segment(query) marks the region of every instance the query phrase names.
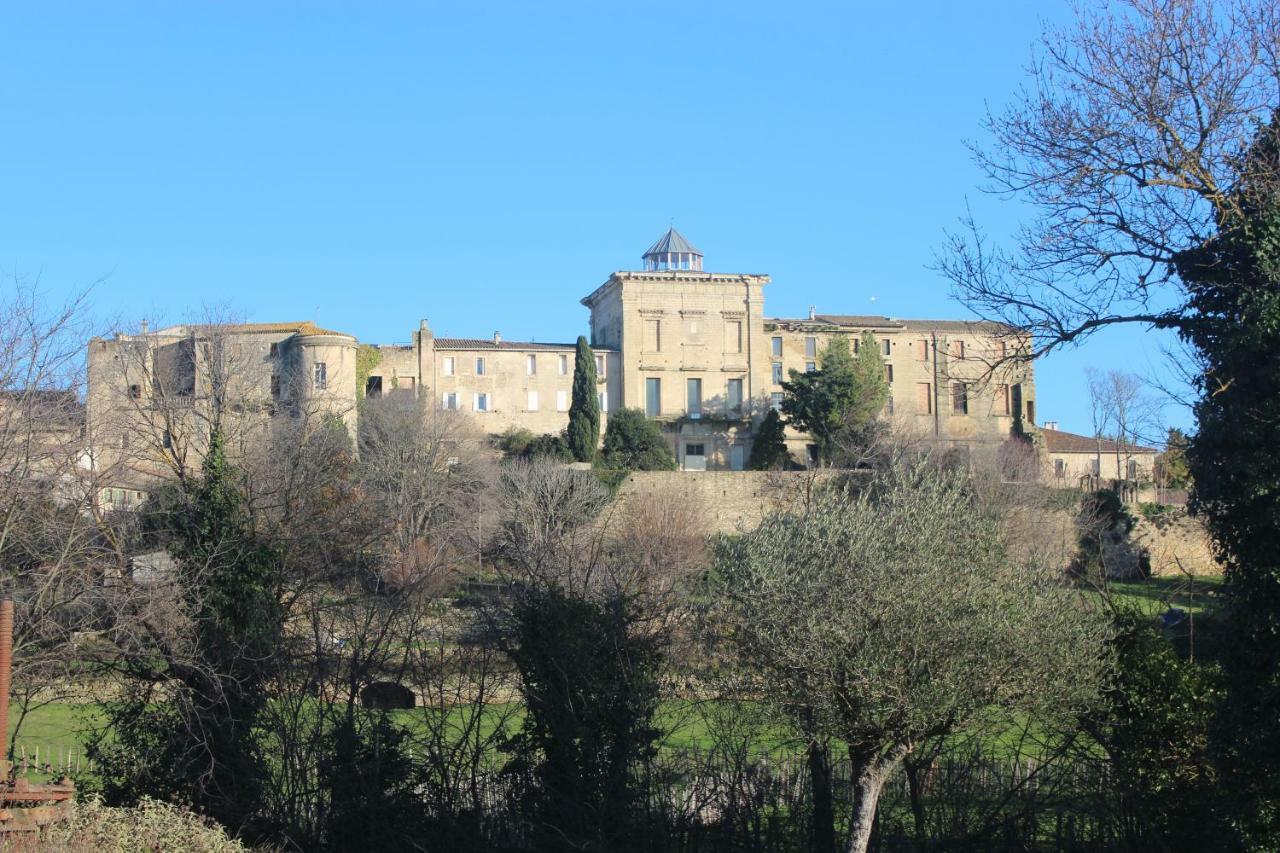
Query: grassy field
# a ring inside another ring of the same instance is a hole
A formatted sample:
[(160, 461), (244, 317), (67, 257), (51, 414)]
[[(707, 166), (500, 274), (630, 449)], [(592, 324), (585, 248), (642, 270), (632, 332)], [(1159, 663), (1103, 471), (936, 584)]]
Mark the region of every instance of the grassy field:
[[(49, 757), (56, 763), (69, 755), (81, 755), (86, 734), (101, 720), (101, 708), (95, 704), (52, 703), (32, 710), (23, 721), (15, 748), (16, 756), (33, 758), (38, 748), (42, 765)], [(1221, 577), (1204, 576), (1193, 578), (1155, 578), (1139, 581), (1110, 583), (1106, 592), (1116, 602), (1133, 606), (1155, 618), (1170, 607), (1176, 607), (1199, 616), (1213, 616), (1221, 606)], [(657, 721), (658, 727), (666, 734), (659, 746), (671, 750), (708, 750), (717, 747), (713, 721), (728, 716), (733, 709), (729, 705), (687, 700), (672, 700), (662, 704)], [(749, 739), (755, 754), (777, 756), (796, 754), (800, 746), (788, 739), (782, 727), (765, 724), (741, 735)], [(983, 736), (984, 744), (998, 752), (1014, 753), (1028, 748), (1022, 727), (1009, 725), (995, 727)], [(509, 731), (520, 725), (520, 711), (506, 706), (493, 706), (494, 722), (506, 715)], [(397, 720), (411, 727), (420, 726), (423, 710), (396, 712)], [(13, 707), (10, 716), (10, 736), (17, 722), (19, 708)]]
[(1188, 612), (1205, 615), (1214, 615), (1221, 606), (1221, 576), (1202, 575), (1191, 577), (1163, 577), (1137, 581), (1114, 581), (1109, 583), (1109, 590), (1117, 602), (1133, 606), (1143, 612), (1158, 615), (1173, 606)]

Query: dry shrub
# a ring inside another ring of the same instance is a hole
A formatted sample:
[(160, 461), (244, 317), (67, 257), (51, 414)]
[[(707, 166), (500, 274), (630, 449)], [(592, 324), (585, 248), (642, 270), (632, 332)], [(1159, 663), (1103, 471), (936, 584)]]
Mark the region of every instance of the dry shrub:
[(145, 798), (136, 807), (126, 808), (106, 807), (97, 797), (76, 805), (69, 820), (46, 826), (35, 849), (65, 851), (69, 853), (152, 853), (156, 851), (183, 851), (187, 853), (241, 853), (250, 849), (226, 835), (222, 828), (205, 818), (171, 804)]

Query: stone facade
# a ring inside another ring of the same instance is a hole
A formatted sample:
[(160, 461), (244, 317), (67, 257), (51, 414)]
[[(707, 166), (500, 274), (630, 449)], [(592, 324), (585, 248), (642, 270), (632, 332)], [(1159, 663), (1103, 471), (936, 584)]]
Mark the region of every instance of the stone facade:
[(1040, 430), (1043, 440), (1042, 464), (1044, 480), (1055, 485), (1076, 487), (1081, 486), (1096, 488), (1102, 482), (1117, 481), (1139, 487), (1147, 487), (1153, 483), (1158, 450), (1134, 444), (1121, 444), (1111, 439), (1090, 437), (1064, 432), (1047, 426)]
[[(1015, 429), (1030, 430), (1035, 422), (1033, 370), (1029, 361), (1005, 361), (1028, 345), (1016, 330), (992, 324), (811, 313), (804, 319), (768, 318), (765, 313), (766, 274), (705, 272), (702, 254), (672, 228), (643, 257), (643, 271), (618, 271), (584, 298), (597, 365), (602, 414), (632, 406), (661, 423), (684, 470), (740, 470), (749, 458), (754, 430), (770, 407), (778, 405), (789, 372), (816, 368), (823, 347), (835, 335), (850, 337), (853, 349), (869, 331), (882, 351), (892, 397), (885, 413), (903, 431), (962, 449), (995, 451)], [(485, 432), (496, 435), (514, 427), (541, 433), (559, 432), (567, 423), (575, 355), (574, 344), (505, 341), (496, 332), (491, 339), (437, 338), (424, 319), (406, 344), (360, 345), (351, 335), (319, 329), (310, 323), (183, 326), (89, 342), (88, 433), (99, 465), (119, 465), (130, 484), (198, 463), (208, 403), (220, 371), (234, 380), (236, 433), (246, 438), (270, 432), (273, 417), (305, 406), (341, 418), (354, 433), (360, 398), (403, 394), (474, 414)], [(806, 437), (792, 432), (787, 438), (797, 460), (807, 458)]]
[(86, 446), (93, 469), (112, 474), (99, 499), (103, 508), (127, 508), (141, 502), (161, 478), (197, 470), (205, 455), (211, 427), (217, 419), (231, 454), (242, 452), (291, 418), (302, 414), (341, 419), (353, 435), (357, 426), (356, 339), (349, 335), (319, 328), (309, 322), (292, 323), (191, 325), (90, 340), (87, 353)]
[[(418, 396), (430, 394), (434, 405), (473, 413), (485, 432), (497, 435), (511, 428), (524, 428), (536, 433), (556, 433), (566, 427), (577, 351), (574, 344), (505, 341), (496, 332), (492, 339), (436, 338), (424, 319), (413, 337), (413, 344), (375, 346), (379, 362), (369, 371), (364, 390), (365, 397), (401, 393)], [(603, 425), (609, 411), (619, 405), (617, 396), (618, 384), (610, 380), (618, 369), (618, 353), (602, 346), (594, 348)]]
[[(900, 433), (970, 451), (991, 451), (1004, 442), (1015, 428), (1029, 431), (1035, 423), (1035, 397), (1033, 368), (1029, 362), (1004, 362), (1007, 357), (1026, 350), (1029, 341), (1014, 330), (992, 323), (957, 321), (899, 320), (881, 316), (812, 314), (807, 319), (769, 319), (763, 325), (768, 347), (770, 403), (779, 406), (783, 395), (782, 382), (788, 380), (792, 370), (802, 372), (818, 368), (821, 353), (833, 336), (847, 336), (851, 353), (859, 350), (867, 333), (874, 338), (884, 363), (890, 396), (885, 412)], [(796, 458), (805, 458), (807, 438), (789, 430), (788, 443)]]

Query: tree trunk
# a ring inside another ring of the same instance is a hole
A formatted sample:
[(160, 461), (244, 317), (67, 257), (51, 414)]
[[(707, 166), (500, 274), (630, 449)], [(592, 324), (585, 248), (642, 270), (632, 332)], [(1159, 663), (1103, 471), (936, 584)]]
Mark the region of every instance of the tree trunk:
[(808, 750), (808, 764), (811, 780), (813, 808), (812, 817), (812, 849), (817, 853), (835, 853), (836, 846), (830, 749), (827, 745), (816, 740), (809, 743)]
[(849, 833), (848, 853), (866, 853), (870, 841), (880, 795), (884, 784), (892, 770), (901, 762), (908, 752), (907, 747), (895, 746), (887, 752), (877, 749), (858, 751), (850, 749), (854, 800)]
[(912, 761), (904, 762), (904, 769), (908, 784), (910, 804), (913, 817), (917, 849), (923, 850), (926, 836), (926, 817), (923, 799), (923, 781), (920, 774), (927, 771), (928, 765)]

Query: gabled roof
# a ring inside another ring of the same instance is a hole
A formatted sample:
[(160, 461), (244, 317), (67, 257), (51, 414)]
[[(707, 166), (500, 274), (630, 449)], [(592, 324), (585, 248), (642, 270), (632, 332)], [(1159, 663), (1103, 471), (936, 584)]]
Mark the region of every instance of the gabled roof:
[(1019, 330), (1012, 326), (997, 322), (981, 320), (902, 320), (903, 325), (907, 330), (926, 331), (939, 331), (954, 332), (1016, 334)]
[(1046, 428), (1040, 428), (1045, 440), (1045, 447), (1048, 452), (1067, 453), (1124, 453), (1158, 453), (1158, 449), (1137, 445), (1129, 445), (1121, 446), (1114, 440), (1107, 438), (1100, 439)]
[(347, 333), (320, 328), (313, 321), (305, 320), (301, 321), (266, 323), (241, 323), (180, 325), (157, 330), (153, 334), (161, 336), (183, 336), (194, 333), (218, 331), (240, 334), (267, 333), (271, 334), (292, 333), (303, 337), (317, 335), (340, 335), (350, 337)]
[(885, 316), (875, 315), (851, 315), (815, 314), (815, 321), (828, 323), (840, 326), (863, 327), (900, 327), (902, 323)]
[(669, 230), (645, 252), (642, 258), (650, 255), (672, 253), (690, 253), (701, 255), (703, 254), (673, 227), (667, 229)]
[[(558, 343), (526, 342), (486, 339), (444, 338), (434, 338), (435, 348), (439, 350), (503, 350), (526, 351), (558, 351), (567, 352), (576, 350), (576, 343)], [(592, 351), (601, 352), (614, 351), (609, 347), (594, 346)]]

